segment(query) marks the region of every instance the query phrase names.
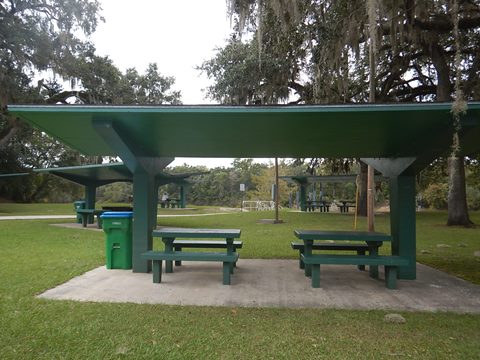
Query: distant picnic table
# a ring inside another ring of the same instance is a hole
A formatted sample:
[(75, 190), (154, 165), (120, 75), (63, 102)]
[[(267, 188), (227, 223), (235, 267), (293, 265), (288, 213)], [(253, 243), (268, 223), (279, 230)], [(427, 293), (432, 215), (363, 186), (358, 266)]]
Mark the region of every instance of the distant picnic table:
[(102, 228), (102, 221), (101, 216), (105, 211), (106, 210), (90, 209), (76, 209), (77, 214), (81, 215), (82, 221), (82, 225), (83, 227), (87, 227), (88, 221), (90, 217), (95, 216), (97, 217), (97, 228), (100, 229)]
[(310, 211), (314, 211), (318, 208), (320, 212), (329, 212), (331, 204), (332, 203), (327, 201), (321, 200), (309, 200), (306, 202), (307, 206), (307, 210)]

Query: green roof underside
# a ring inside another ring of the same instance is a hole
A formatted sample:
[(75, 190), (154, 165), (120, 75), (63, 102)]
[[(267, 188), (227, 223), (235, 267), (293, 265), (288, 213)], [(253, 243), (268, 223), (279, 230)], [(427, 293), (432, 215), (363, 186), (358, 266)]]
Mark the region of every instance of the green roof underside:
[[(293, 175), (291, 176), (279, 176), (279, 179), (292, 183), (312, 184), (317, 183), (333, 183), (352, 182), (356, 182), (357, 176), (359, 175)], [(383, 176), (379, 175), (375, 175), (375, 180), (379, 181), (383, 180)]]
[[(111, 163), (109, 164), (100, 164), (79, 166), (36, 169), (33, 172), (46, 172), (61, 177), (79, 184), (86, 185), (96, 184), (97, 185), (103, 185), (116, 182), (133, 182), (133, 175), (124, 163)], [(158, 171), (156, 178), (160, 185), (172, 183), (180, 185), (185, 185), (189, 183), (185, 180), (192, 176), (202, 174), (202, 173), (169, 174), (162, 171)]]
[[(120, 136), (136, 146), (140, 156), (159, 157), (418, 157), (433, 158), (447, 151), (450, 145), (453, 127), (451, 104), (447, 103), (416, 104), (307, 106), (262, 106), (242, 107), (220, 106), (156, 106), (148, 107), (116, 106), (10, 105), (8, 110), (31, 124), (87, 155), (117, 155), (97, 132), (92, 124), (96, 122), (112, 122)], [(464, 136), (463, 149), (466, 154), (480, 151), (480, 103), (469, 103), (468, 113), (462, 118)]]
[(113, 163), (111, 164), (102, 164), (78, 166), (37, 169), (33, 170), (40, 173), (44, 172), (52, 174), (80, 184), (87, 185), (94, 183), (99, 183), (106, 184), (116, 182), (132, 182), (132, 174), (123, 163)]
[(325, 183), (332, 183), (351, 182), (355, 182), (358, 175), (327, 175), (323, 176), (299, 175), (297, 176), (279, 176), (279, 178), (289, 183), (298, 184), (304, 184)]

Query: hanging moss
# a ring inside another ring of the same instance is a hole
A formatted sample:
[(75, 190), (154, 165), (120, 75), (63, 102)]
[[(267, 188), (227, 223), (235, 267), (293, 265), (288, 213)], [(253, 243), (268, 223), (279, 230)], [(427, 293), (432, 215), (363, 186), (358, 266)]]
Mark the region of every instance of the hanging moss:
[(454, 122), (454, 132), (452, 144), (452, 157), (458, 157), (461, 151), (459, 139), (459, 134), (461, 127), (460, 116), (466, 112), (468, 107), (467, 103), (464, 98), (463, 92), (461, 88), (461, 48), (459, 32), (459, 9), (458, 0), (453, 0), (452, 7), (452, 17), (454, 27), (455, 55), (454, 61), (455, 71), (455, 99), (452, 105), (451, 111), (452, 111)]

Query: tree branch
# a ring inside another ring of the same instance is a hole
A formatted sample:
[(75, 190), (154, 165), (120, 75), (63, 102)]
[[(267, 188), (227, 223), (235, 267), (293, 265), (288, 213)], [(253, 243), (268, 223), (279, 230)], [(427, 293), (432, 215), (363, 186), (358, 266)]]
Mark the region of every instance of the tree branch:
[(15, 118), (16, 117), (9, 116), (7, 112), (2, 110), (2, 112), (0, 116), (6, 120), (7, 125), (2, 128), (0, 132), (0, 149), (1, 149), (5, 148), (8, 144), (9, 140), (19, 131), (21, 127), (21, 123), (19, 119)]

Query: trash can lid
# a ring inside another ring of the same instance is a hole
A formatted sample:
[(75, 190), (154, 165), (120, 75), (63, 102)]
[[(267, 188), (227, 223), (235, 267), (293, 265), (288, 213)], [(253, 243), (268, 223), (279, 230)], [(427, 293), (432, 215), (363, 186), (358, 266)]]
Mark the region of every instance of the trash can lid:
[(105, 218), (129, 218), (133, 217), (133, 212), (129, 211), (121, 212), (116, 212), (110, 211), (112, 212), (105, 212), (100, 216), (102, 219)]

